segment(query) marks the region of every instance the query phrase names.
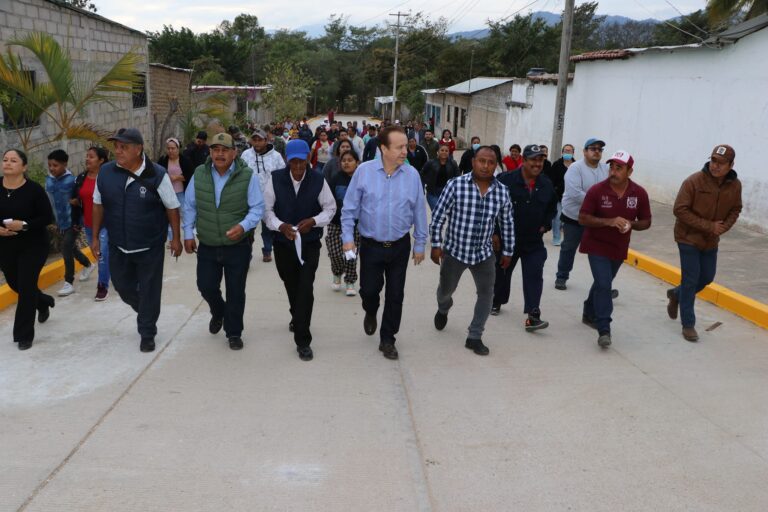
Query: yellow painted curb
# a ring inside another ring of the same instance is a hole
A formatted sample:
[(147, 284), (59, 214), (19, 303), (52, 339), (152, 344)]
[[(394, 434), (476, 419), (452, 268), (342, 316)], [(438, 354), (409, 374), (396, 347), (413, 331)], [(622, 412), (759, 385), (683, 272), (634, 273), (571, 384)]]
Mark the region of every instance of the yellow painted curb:
[[(699, 293), (698, 297), (750, 321), (764, 328), (768, 328), (768, 305), (745, 296), (718, 284), (712, 283)], [(631, 265), (673, 285), (679, 285), (681, 278), (680, 269), (674, 266), (630, 249), (625, 263)]]
[[(39, 289), (44, 289), (51, 286), (57, 282), (62, 280), (64, 276), (64, 263), (62, 258), (45, 266), (40, 273), (38, 284)], [(7, 284), (0, 286), (0, 311), (17, 302), (17, 295)], [(95, 260), (89, 248), (80, 249), (94, 264)], [(75, 261), (76, 271), (83, 267)]]

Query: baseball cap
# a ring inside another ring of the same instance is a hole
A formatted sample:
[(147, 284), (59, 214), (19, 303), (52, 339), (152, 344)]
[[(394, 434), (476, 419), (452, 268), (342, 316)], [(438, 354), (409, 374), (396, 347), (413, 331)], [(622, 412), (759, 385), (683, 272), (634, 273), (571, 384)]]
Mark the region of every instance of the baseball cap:
[(120, 128), (114, 135), (110, 136), (107, 140), (112, 141), (116, 141), (128, 144), (144, 145), (144, 141), (142, 136), (138, 129), (134, 128)]
[(204, 131), (199, 131), (195, 137), (203, 140), (207, 140), (207, 133)]
[(305, 161), (310, 152), (309, 147), (305, 141), (301, 139), (294, 139), (289, 141), (286, 145), (285, 149), (286, 155), (286, 160), (289, 161), (297, 158)]
[(266, 140), (268, 138), (266, 133), (263, 129), (259, 129), (257, 128), (252, 132), (251, 137), (252, 138), (257, 138), (255, 137), (261, 138)]
[(545, 155), (540, 146), (535, 144), (525, 146), (523, 153), (523, 158), (527, 159)]
[(584, 146), (584, 150), (585, 149), (590, 146), (595, 144), (599, 144), (603, 146), (607, 145), (604, 141), (598, 138), (590, 138), (585, 142)]
[(612, 154), (610, 158), (605, 162), (608, 163), (615, 161), (624, 165), (628, 165), (629, 169), (633, 167), (634, 161), (633, 157), (625, 150), (618, 150)]
[(213, 136), (209, 145), (211, 147), (218, 145), (223, 146), (229, 148), (234, 148), (233, 139), (232, 141), (232, 136), (227, 133), (218, 133)]
[(733, 161), (735, 158), (735, 151), (730, 145), (722, 144), (715, 147), (712, 151), (711, 156), (719, 156), (723, 157), (729, 161)]

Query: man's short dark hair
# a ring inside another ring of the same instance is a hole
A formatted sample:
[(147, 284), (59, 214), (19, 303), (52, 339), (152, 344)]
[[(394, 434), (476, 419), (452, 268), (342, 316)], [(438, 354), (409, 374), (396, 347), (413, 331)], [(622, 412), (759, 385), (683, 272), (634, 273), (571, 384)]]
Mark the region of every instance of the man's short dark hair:
[(47, 159), (62, 163), (67, 164), (69, 160), (69, 155), (62, 149), (57, 149), (48, 154)]
[(480, 141), (480, 140), (479, 136), (472, 136), (470, 140), (472, 144), (476, 139), (479, 143)]
[(522, 152), (522, 148), (517, 144), (512, 144), (509, 149), (511, 151), (512, 149), (516, 149), (518, 152)]
[(390, 140), (390, 135), (393, 133), (400, 133), (406, 135), (405, 131), (402, 127), (395, 125), (389, 125), (380, 130), (378, 137), (379, 139), (379, 146), (381, 146), (389, 148)]
[(496, 152), (496, 151), (492, 146), (486, 145), (482, 145), (484, 146), (481, 146), (475, 151), (473, 159), (477, 157), (480, 152), (484, 150), (487, 150), (493, 153), (494, 156), (497, 160), (497, 164), (498, 162), (498, 158)]

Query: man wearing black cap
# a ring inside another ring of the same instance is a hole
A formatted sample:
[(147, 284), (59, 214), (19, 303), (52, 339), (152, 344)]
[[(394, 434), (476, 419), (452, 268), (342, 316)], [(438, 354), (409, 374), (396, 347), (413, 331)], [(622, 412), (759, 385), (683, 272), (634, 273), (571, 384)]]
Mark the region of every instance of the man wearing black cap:
[(138, 331), (141, 337), (140, 351), (149, 353), (155, 349), (156, 323), (160, 313), (164, 248), (170, 222), (172, 235), (171, 254), (177, 258), (181, 253), (179, 202), (166, 170), (153, 162), (143, 153), (144, 138), (136, 128), (124, 128), (108, 139), (114, 143), (115, 161), (103, 165), (99, 174), (93, 196), (93, 237), (91, 248), (96, 258), (100, 256), (100, 243), (98, 234), (103, 223), (110, 235), (109, 266), (113, 283), (122, 300), (137, 312)]
[(522, 263), (523, 294), (524, 298), (525, 330), (531, 332), (548, 327), (548, 322), (541, 320), (540, 302), (543, 286), (543, 272), (547, 254), (543, 241), (543, 234), (551, 229), (551, 221), (557, 208), (557, 198), (552, 183), (542, 172), (546, 155), (539, 145), (529, 145), (524, 148), (522, 166), (514, 171), (504, 173), (497, 179), (507, 187), (512, 205), (514, 221), (515, 243), (511, 264), (507, 267), (501, 265), (501, 255), (497, 264), (492, 313), (498, 315), (502, 304), (506, 304), (509, 300), (511, 277), (518, 260)]
[(291, 318), (289, 328), (293, 331), (299, 357), (306, 362), (312, 359), (310, 326), (313, 307), (313, 286), (319, 259), (323, 229), (333, 218), (336, 210), (336, 201), (322, 174), (311, 170), (307, 161), (310, 151), (307, 143), (299, 138), (286, 143), (286, 155), (288, 167), (274, 172), (264, 191), (265, 214), (264, 219), (268, 227), (275, 232), (274, 244), (275, 260), (278, 273), (284, 284), (289, 299)]
[(573, 268), (575, 256), (580, 244), (584, 228), (578, 223), (579, 212), (587, 192), (592, 186), (608, 178), (608, 166), (600, 161), (602, 159), (605, 142), (597, 138), (590, 138), (585, 142), (583, 150), (583, 157), (572, 164), (565, 175), (565, 186), (562, 201), (562, 213), (561, 218), (564, 235), (560, 250), (555, 284), (555, 288), (559, 290), (566, 290), (570, 272)]
[(681, 265), (681, 286), (667, 290), (669, 317), (677, 319), (678, 305), (681, 318), (683, 338), (694, 343), (699, 339), (695, 327), (694, 303), (696, 294), (712, 282), (715, 278), (719, 238), (735, 224), (742, 209), (741, 184), (733, 167), (735, 152), (731, 146), (723, 144), (714, 147), (709, 160), (700, 171), (688, 177), (683, 183), (676, 198), (673, 211), (676, 218), (674, 234), (679, 249)]
[(210, 153), (207, 143), (207, 133), (204, 131), (199, 131), (194, 142), (189, 144), (185, 149), (183, 154), (193, 163), (194, 169), (205, 163)]
[[(275, 150), (272, 144), (268, 144), (268, 135), (263, 129), (255, 129), (251, 136), (251, 148), (242, 153), (241, 157), (251, 169), (259, 178), (262, 192), (264, 191), (272, 173), (276, 170), (285, 168), (285, 163), (280, 153)], [(262, 258), (263, 262), (272, 262), (272, 257), (273, 238), (274, 234), (267, 226), (265, 222), (261, 221), (261, 236), (263, 244), (262, 253)]]

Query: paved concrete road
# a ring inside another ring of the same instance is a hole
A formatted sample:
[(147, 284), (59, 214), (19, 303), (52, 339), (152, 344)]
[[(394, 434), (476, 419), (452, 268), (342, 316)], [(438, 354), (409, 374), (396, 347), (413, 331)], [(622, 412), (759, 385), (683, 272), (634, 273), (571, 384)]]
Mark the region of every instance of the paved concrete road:
[(348, 298), (329, 290), (329, 265), (324, 253), (318, 275), (313, 326), (315, 361), (299, 361), (288, 330), (287, 300), (273, 265), (254, 260), (250, 274), (244, 351), (230, 352), (223, 337), (207, 334), (209, 315), (194, 286), (194, 257), (167, 262), (157, 353), (139, 353), (134, 314), (113, 295), (104, 304), (91, 301), (95, 282), (78, 285), (78, 293), (59, 302), (31, 350), (21, 353), (10, 340), (13, 309), (0, 313), (0, 509), (61, 512), (112, 511), (510, 511), (766, 511), (768, 500), (768, 339), (764, 330), (704, 303), (698, 307), (700, 330), (717, 321), (724, 323), (694, 344), (681, 340), (678, 324), (665, 317), (664, 284), (627, 266), (619, 272), (613, 348), (604, 352), (595, 345), (595, 333), (580, 323), (581, 304), (589, 284), (583, 255), (566, 293), (552, 289), (556, 251), (550, 250), (542, 310), (552, 327), (535, 335), (523, 332), (519, 272), (515, 274), (512, 304), (490, 319), (485, 338), (492, 355), (480, 358), (462, 347), (475, 295), (466, 275), (444, 333), (432, 328), (437, 267), (429, 262), (409, 269), (404, 320), (398, 343), (402, 359), (388, 362), (377, 351), (377, 339), (363, 335), (359, 298)]

